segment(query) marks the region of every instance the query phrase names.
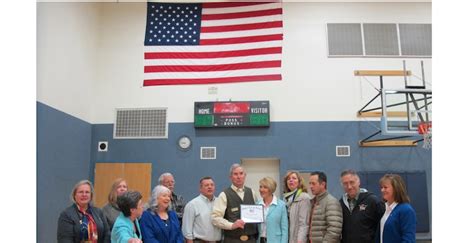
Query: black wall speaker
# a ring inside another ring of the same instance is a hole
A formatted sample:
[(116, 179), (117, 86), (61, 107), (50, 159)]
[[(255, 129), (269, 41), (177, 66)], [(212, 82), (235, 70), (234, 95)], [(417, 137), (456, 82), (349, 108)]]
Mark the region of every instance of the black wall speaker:
[(108, 150), (108, 142), (106, 141), (102, 141), (98, 142), (98, 151), (101, 152), (107, 152)]

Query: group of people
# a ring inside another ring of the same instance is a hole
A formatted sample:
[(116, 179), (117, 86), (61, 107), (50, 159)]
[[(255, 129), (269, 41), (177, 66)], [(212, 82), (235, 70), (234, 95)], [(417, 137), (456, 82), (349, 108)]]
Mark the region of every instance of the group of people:
[[(382, 199), (360, 187), (360, 178), (354, 170), (348, 170), (341, 172), (340, 181), (345, 193), (339, 201), (327, 191), (327, 175), (322, 171), (311, 172), (309, 179), (310, 196), (302, 176), (296, 171), (289, 171), (284, 178), (284, 194), (280, 200), (275, 193), (278, 184), (272, 177), (265, 177), (260, 180), (258, 193), (245, 185), (246, 171), (240, 164), (233, 164), (229, 171), (231, 185), (215, 197), (215, 184), (212, 177), (207, 176), (200, 179), (199, 195), (185, 204), (183, 197), (173, 193), (175, 181), (172, 174), (166, 172), (159, 177), (159, 184), (153, 190), (150, 200), (146, 206), (142, 200), (142, 196), (138, 191), (128, 190), (126, 181), (118, 178), (113, 184), (108, 198), (109, 202), (102, 210), (91, 205), (94, 193), (92, 183), (86, 180), (78, 182), (74, 187), (71, 196), (73, 204), (62, 212), (59, 218), (57, 236), (58, 242), (127, 243), (161, 243), (220, 242), (229, 243), (240, 242), (285, 243), (328, 242), (359, 243), (371, 242), (390, 243), (415, 242), (416, 222), (415, 210), (410, 206), (405, 184), (401, 177), (395, 174), (386, 174), (380, 180)], [(263, 213), (263, 223), (246, 223), (241, 216), (241, 206), (244, 205), (262, 205)]]

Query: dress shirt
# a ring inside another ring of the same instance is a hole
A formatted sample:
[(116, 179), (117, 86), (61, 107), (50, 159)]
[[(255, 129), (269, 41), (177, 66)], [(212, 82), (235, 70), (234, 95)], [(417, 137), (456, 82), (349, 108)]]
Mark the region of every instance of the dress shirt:
[(274, 205), (278, 205), (277, 203), (277, 199), (275, 195), (273, 195), (272, 201), (267, 207), (265, 204), (263, 200), (263, 199), (256, 204), (263, 205), (264, 209), (264, 222), (261, 223), (261, 228), (260, 237), (266, 237), (266, 219), (268, 212), (269, 209), (272, 204)]
[[(228, 220), (224, 218), (224, 216), (227, 206), (227, 198), (225, 192), (221, 192), (215, 201), (217, 202), (215, 202), (211, 216), (212, 216), (212, 221), (213, 225), (219, 228), (226, 230), (232, 230), (232, 228), (233, 222), (229, 222)], [(231, 189), (235, 191), (242, 200), (243, 200), (244, 194), (244, 189), (242, 188), (237, 188), (236, 186), (232, 185), (231, 184)], [(257, 202), (257, 196), (253, 190), (251, 188), (254, 201), (255, 202)]]
[(384, 214), (382, 218), (381, 217), (380, 228), (380, 243), (383, 243), (383, 234), (384, 226), (388, 218), (393, 210), (398, 204), (397, 202), (393, 202), (390, 206), (386, 201), (385, 205), (386, 209)]
[(210, 200), (204, 195), (201, 194), (195, 198), (188, 203), (186, 205), (184, 210), (183, 219), (182, 231), (185, 238), (191, 240), (198, 238), (205, 241), (221, 241), (221, 230), (218, 228), (212, 225), (211, 214), (213, 206), (215, 202), (215, 197)]

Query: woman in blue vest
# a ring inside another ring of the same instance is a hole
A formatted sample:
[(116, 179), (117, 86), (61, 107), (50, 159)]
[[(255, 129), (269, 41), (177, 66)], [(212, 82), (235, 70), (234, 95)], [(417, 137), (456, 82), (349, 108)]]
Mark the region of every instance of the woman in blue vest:
[(276, 181), (269, 177), (265, 177), (259, 181), (259, 191), (262, 198), (256, 203), (264, 206), (264, 222), (259, 225), (259, 229), (260, 243), (288, 243), (288, 219), (286, 205), (283, 201), (279, 199), (274, 195), (277, 186)]
[(176, 212), (172, 210), (168, 210), (171, 200), (171, 192), (168, 188), (158, 184), (153, 190), (149, 205), (151, 207), (143, 213), (140, 222), (140, 226), (142, 234), (143, 243), (183, 243), (184, 239)]
[(386, 174), (379, 181), (381, 188), (382, 196), (385, 202), (386, 209), (385, 213), (380, 222), (379, 237), (376, 238), (377, 242), (384, 243), (416, 243), (416, 215), (414, 210), (409, 203), (410, 202), (404, 181), (398, 174)]
[(137, 191), (127, 191), (122, 195), (118, 197), (116, 201), (118, 206), (121, 211), (117, 217), (113, 226), (111, 237), (112, 243), (142, 243), (142, 237), (138, 220), (138, 218), (142, 215), (143, 211), (142, 195)]

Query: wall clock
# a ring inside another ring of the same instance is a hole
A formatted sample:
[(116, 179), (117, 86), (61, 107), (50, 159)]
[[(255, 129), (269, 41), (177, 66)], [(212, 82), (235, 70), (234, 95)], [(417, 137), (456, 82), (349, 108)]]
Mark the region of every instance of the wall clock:
[(184, 135), (180, 137), (179, 138), (177, 144), (179, 149), (185, 151), (189, 150), (191, 148), (192, 142), (189, 136)]

